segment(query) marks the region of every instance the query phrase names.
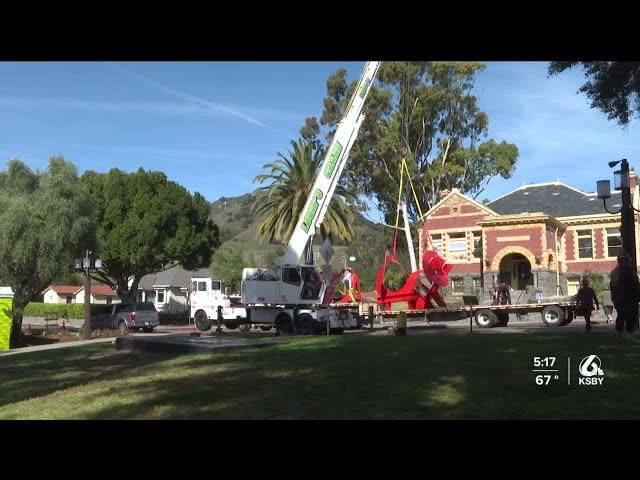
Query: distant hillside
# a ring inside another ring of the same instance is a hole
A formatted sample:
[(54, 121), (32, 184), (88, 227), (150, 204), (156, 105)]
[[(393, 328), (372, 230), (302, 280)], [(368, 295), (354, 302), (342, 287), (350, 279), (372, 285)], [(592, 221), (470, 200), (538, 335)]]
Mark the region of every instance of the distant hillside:
[[(249, 265), (257, 267), (270, 267), (278, 264), (285, 250), (285, 246), (270, 244), (258, 240), (257, 232), (260, 220), (253, 217), (251, 207), (259, 194), (255, 191), (238, 197), (222, 197), (211, 204), (211, 218), (220, 228), (220, 238), (222, 243), (239, 247)], [(337, 242), (333, 245), (335, 252), (331, 262), (334, 272), (344, 268), (344, 257), (356, 256), (356, 262), (348, 262), (360, 276), (363, 290), (368, 291), (374, 289), (375, 275), (384, 258), (385, 246), (392, 241), (392, 230), (382, 225), (373, 223), (360, 214), (357, 214), (355, 227), (356, 235), (351, 245), (344, 245)], [(406, 245), (403, 234), (399, 239), (400, 259), (404, 266), (408, 268)], [(318, 234), (314, 240), (315, 251), (319, 250), (322, 240)], [(319, 259), (318, 265), (324, 264), (324, 260)], [(417, 236), (413, 239), (417, 247)]]

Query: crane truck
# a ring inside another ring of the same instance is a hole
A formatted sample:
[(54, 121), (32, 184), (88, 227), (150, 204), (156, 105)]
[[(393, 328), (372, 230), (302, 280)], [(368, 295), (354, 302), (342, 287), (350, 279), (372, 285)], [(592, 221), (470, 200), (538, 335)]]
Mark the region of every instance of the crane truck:
[(366, 64), (348, 104), (344, 116), (338, 125), (287, 247), (281, 265), (274, 268), (245, 268), (242, 273), (241, 302), (245, 307), (248, 323), (275, 325), (277, 333), (284, 334), (301, 333), (314, 334), (326, 332), (342, 333), (346, 329), (358, 327), (358, 320), (348, 308), (335, 308), (322, 303), (328, 283), (327, 279), (323, 279), (313, 263), (312, 246), (313, 236), (322, 223), (348, 158), (349, 153), (364, 118), (363, 107), (381, 62), (373, 61)]

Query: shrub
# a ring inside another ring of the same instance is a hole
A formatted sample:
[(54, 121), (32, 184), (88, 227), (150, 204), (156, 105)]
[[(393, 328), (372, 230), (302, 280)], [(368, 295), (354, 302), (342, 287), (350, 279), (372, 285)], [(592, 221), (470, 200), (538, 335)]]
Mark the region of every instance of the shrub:
[[(24, 313), (25, 316), (36, 317), (45, 317), (46, 314), (52, 314), (56, 315), (60, 318), (73, 319), (84, 319), (84, 304), (60, 304), (37, 302), (30, 302), (26, 307)], [(112, 305), (96, 304), (91, 304), (91, 311), (92, 315), (110, 313)]]

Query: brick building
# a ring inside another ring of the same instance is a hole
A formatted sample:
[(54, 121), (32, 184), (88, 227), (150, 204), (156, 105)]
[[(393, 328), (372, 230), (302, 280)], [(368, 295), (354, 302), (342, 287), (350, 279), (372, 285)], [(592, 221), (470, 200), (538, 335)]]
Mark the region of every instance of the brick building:
[[(513, 191), (486, 204), (481, 204), (454, 189), (424, 215), (433, 244), (447, 262), (453, 265), (450, 275), (449, 294), (480, 293), (483, 285), (486, 293), (496, 279), (501, 278), (516, 291), (525, 290), (529, 285), (541, 289), (545, 295), (570, 295), (576, 292), (582, 275), (586, 272), (602, 273), (607, 282), (609, 272), (614, 268), (617, 256), (621, 253), (620, 216), (608, 214), (595, 193), (585, 193), (558, 181), (552, 183), (526, 184)], [(638, 180), (632, 171), (630, 177), (633, 207), (639, 208)], [(611, 211), (618, 211), (621, 204), (620, 191), (614, 191), (606, 204)], [(636, 236), (640, 239), (636, 215)], [(423, 241), (420, 233), (420, 247)]]

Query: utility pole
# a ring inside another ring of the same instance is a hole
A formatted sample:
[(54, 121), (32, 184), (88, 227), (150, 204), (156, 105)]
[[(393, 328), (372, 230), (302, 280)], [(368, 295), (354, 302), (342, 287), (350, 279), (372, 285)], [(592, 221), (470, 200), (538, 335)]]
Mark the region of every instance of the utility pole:
[(90, 323), (91, 319), (91, 307), (90, 303), (91, 297), (91, 282), (89, 274), (90, 262), (90, 255), (91, 251), (86, 250), (86, 254), (83, 260), (84, 280), (84, 316), (83, 335), (83, 339), (88, 340), (91, 338), (91, 327)]

